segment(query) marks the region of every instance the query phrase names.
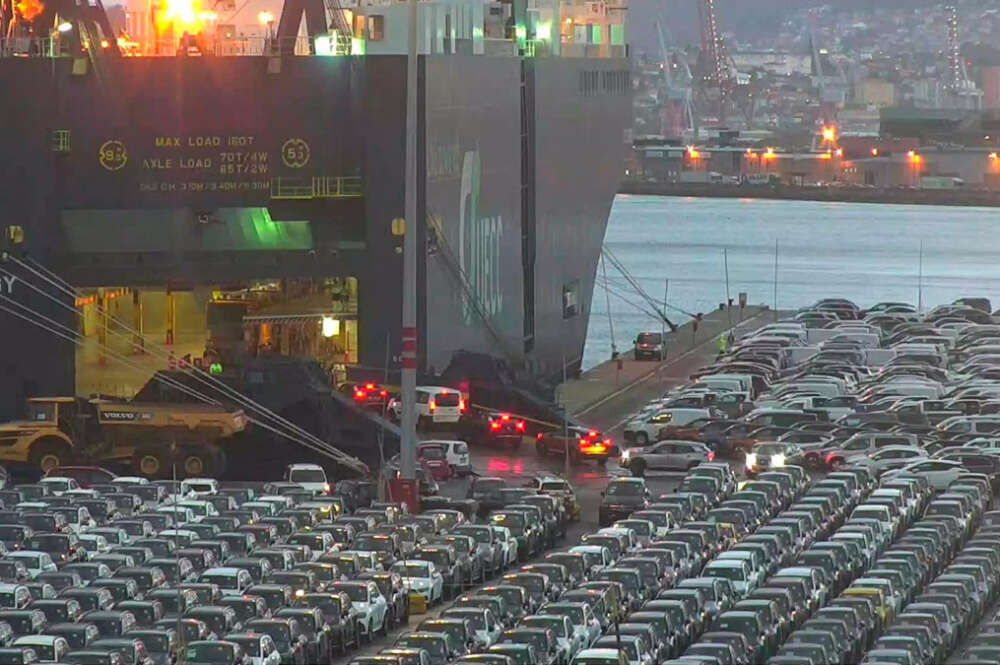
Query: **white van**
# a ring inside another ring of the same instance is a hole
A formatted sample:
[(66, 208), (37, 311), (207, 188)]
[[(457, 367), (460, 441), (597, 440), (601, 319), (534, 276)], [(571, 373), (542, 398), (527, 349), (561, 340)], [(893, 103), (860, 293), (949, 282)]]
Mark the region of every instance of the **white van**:
[[(459, 422), (466, 409), (465, 400), (461, 392), (453, 388), (436, 386), (416, 386), (416, 405), (417, 425), (418, 429), (425, 429), (433, 424), (454, 424)], [(395, 399), (389, 404), (388, 409), (397, 420), (402, 417), (402, 404), (400, 400)]]

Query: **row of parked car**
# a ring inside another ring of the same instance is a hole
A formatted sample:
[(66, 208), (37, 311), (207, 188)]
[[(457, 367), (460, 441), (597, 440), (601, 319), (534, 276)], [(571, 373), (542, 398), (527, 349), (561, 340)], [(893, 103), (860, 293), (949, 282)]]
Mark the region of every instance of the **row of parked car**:
[(963, 468), (988, 475), (996, 488), (1000, 488), (1000, 328), (979, 299), (967, 299), (920, 314), (904, 303), (878, 303), (865, 311), (842, 299), (826, 299), (786, 320), (769, 324), (740, 340), (713, 364), (696, 372), (689, 384), (674, 389), (636, 413), (627, 426), (624, 437), (634, 445), (622, 450), (620, 462), (638, 476), (655, 469), (684, 469), (711, 454), (745, 460), (749, 474), (788, 462), (828, 471), (849, 464), (871, 465), (877, 472), (902, 470), (926, 476), (939, 489), (946, 487)]
[[(410, 514), (400, 504), (374, 502), (358, 482), (344, 481), (334, 489), (319, 466), (295, 464), (286, 472), (286, 480), (265, 485), (263, 491), (223, 485), (211, 478), (152, 482), (91, 467), (57, 467), (39, 482), (0, 489), (0, 663), (70, 662), (78, 665), (313, 665), (327, 663), (408, 621), (412, 603), (431, 604), (482, 584), (525, 558), (554, 547), (572, 517), (573, 489), (559, 479), (534, 479), (480, 521), (472, 500)], [(399, 645), (398, 659), (419, 658), (424, 652)], [(446, 499), (430, 498), (432, 505), (449, 505)]]

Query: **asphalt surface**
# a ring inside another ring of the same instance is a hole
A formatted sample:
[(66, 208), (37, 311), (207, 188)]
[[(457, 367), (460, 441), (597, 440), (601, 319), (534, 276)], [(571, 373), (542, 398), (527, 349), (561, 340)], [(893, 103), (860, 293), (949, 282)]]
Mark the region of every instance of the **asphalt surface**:
[[(570, 466), (567, 473), (565, 461), (557, 458), (537, 456), (532, 442), (526, 440), (519, 450), (513, 451), (507, 448), (491, 448), (470, 443), (470, 453), (474, 474), (504, 478), (511, 487), (522, 486), (531, 476), (555, 474), (567, 478), (573, 486), (581, 507), (581, 520), (571, 524), (565, 539), (555, 551), (577, 545), (584, 534), (598, 529), (598, 507), (609, 478), (629, 473), (618, 466), (615, 459), (610, 459), (604, 468), (591, 461)], [(717, 351), (714, 338), (708, 338), (700, 345), (668, 358), (662, 363), (625, 359), (626, 363), (641, 363), (651, 369), (638, 381), (625, 385), (608, 384), (603, 398), (581, 409), (576, 415), (577, 419), (613, 437), (617, 443), (622, 444), (621, 430), (631, 414), (672, 387), (688, 382), (690, 374), (714, 361)], [(355, 656), (372, 655), (393, 644), (398, 636), (449, 607), (449, 600), (432, 607), (426, 614), (410, 616), (409, 625), (396, 628), (384, 636), (334, 662), (346, 663)], [(683, 480), (684, 472), (648, 472), (646, 476), (646, 483), (653, 496), (670, 492)], [(472, 479), (462, 478), (440, 483), (441, 494), (454, 498), (465, 498)], [(771, 316), (758, 316), (740, 323), (735, 330), (737, 338), (770, 322)], [(738, 475), (742, 475), (742, 465), (733, 462)], [(588, 380), (585, 373), (581, 380)]]

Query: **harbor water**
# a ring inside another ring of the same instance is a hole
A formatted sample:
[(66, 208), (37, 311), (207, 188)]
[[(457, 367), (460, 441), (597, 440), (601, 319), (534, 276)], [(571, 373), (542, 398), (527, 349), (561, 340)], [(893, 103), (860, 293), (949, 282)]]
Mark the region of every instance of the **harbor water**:
[[(692, 198), (618, 195), (612, 210), (604, 245), (652, 299), (663, 301), (665, 289), (669, 315), (676, 324), (690, 320), (689, 313), (708, 312), (726, 300), (726, 266), (728, 262), (729, 296), (735, 300), (744, 291), (750, 304), (775, 305), (775, 281), (777, 276), (777, 307), (783, 310), (805, 306), (822, 297), (845, 296), (862, 306), (889, 299), (917, 304), (921, 292), (924, 305), (942, 304), (963, 296), (988, 296), (1000, 308), (1000, 212), (996, 208), (919, 206), (746, 199)], [(628, 350), (637, 331), (661, 329), (649, 306), (611, 262), (606, 267), (610, 294), (603, 289), (605, 267), (599, 265), (583, 366), (588, 369), (610, 357), (613, 337), (618, 350)]]

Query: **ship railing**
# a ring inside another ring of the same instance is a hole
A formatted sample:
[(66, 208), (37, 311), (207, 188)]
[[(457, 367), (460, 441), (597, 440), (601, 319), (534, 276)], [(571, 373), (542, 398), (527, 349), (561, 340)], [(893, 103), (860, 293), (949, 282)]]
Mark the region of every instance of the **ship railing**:
[[(119, 44), (122, 55), (139, 57), (216, 56), (269, 56), (290, 53), (299, 56), (321, 55), (326, 56), (350, 55), (354, 46), (350, 37), (335, 34), (310, 40), (306, 35), (282, 39), (259, 36), (239, 36), (229, 39), (214, 39), (191, 42), (184, 48), (175, 40), (148, 42), (131, 42)], [(56, 38), (26, 37), (0, 38), (0, 57), (49, 58), (70, 57), (67, 41)]]
[(275, 177), (271, 179), (271, 199), (286, 200), (302, 200), (358, 198), (363, 196), (361, 176), (317, 176), (310, 178)]

